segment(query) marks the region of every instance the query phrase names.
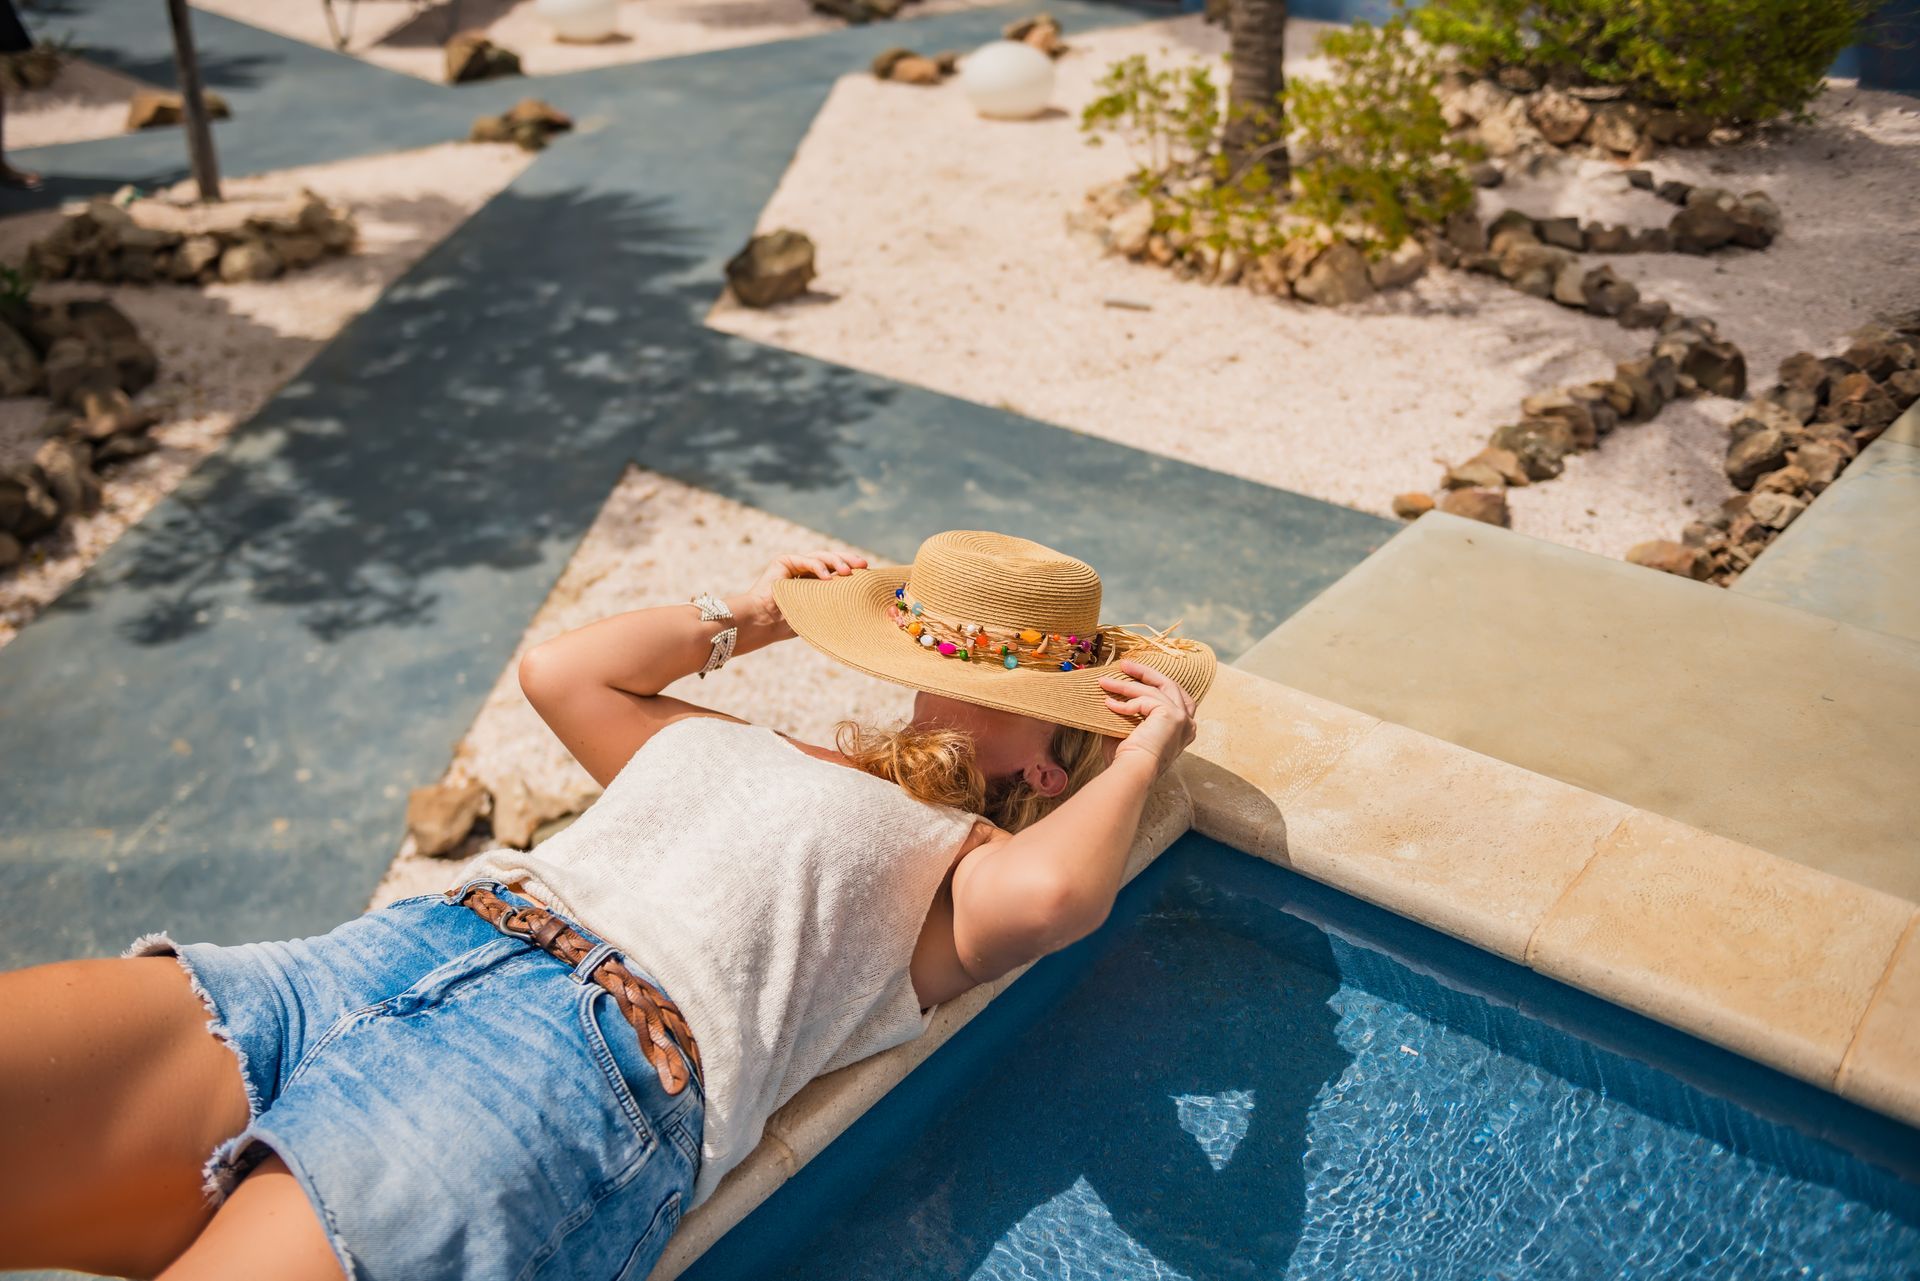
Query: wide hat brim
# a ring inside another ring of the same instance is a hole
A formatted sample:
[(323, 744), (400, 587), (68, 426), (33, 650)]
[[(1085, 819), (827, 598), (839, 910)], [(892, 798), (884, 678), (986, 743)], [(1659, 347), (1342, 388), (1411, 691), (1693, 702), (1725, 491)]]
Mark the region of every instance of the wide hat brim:
[[(774, 585), (774, 601), (795, 633), (828, 656), (852, 668), (893, 683), (1115, 737), (1126, 737), (1140, 722), (1110, 709), (1099, 678), (1119, 671), (1111, 663), (1081, 667), (1069, 672), (1022, 667), (1009, 669), (996, 662), (964, 662), (916, 644), (894, 621), (889, 611), (896, 589), (906, 585), (912, 566), (865, 568), (830, 579), (806, 577), (783, 579)], [(1175, 679), (1197, 703), (1209, 689), (1218, 665), (1212, 648), (1192, 642), (1179, 648), (1141, 650), (1126, 655)]]

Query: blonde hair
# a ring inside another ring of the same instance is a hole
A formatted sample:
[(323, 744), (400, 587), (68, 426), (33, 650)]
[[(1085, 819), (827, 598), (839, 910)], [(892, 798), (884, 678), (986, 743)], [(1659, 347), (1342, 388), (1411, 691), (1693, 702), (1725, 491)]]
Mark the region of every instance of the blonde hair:
[(835, 741), (839, 752), (861, 770), (897, 784), (916, 799), (980, 814), (1008, 832), (1017, 832), (1044, 817), (1106, 767), (1105, 736), (1076, 727), (1057, 725), (1050, 741), (1050, 754), (1067, 774), (1067, 783), (1057, 796), (1043, 796), (1022, 777), (988, 781), (977, 768), (972, 738), (961, 730), (908, 726), (885, 730), (849, 720), (836, 724)]

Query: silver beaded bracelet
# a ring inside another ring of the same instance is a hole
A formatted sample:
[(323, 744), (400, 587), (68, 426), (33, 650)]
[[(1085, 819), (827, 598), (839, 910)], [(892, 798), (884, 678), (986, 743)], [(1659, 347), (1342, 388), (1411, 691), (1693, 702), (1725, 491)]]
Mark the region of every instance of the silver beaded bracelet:
[[(737, 641), (737, 627), (729, 626), (713, 637), (711, 650), (705, 665), (697, 674), (703, 679), (707, 673), (718, 670), (732, 657)], [(710, 593), (702, 593), (690, 599), (699, 608), (702, 621), (717, 621), (736, 617), (724, 601)]]

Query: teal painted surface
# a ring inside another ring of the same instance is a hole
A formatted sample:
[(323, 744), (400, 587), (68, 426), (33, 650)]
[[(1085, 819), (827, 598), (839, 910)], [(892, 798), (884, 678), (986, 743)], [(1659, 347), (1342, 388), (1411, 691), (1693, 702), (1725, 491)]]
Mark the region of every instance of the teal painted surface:
[(1890, 433), (1874, 443), (1772, 543), (1731, 587), (1736, 592), (1909, 640), (1920, 641), (1920, 445), (1904, 442), (1920, 433), (1919, 408), (1905, 415), (1901, 435)]
[[(745, 238), (834, 79), (899, 31), (856, 30), (816, 39), (541, 81), (539, 89), (584, 122), (422, 261), (0, 655), (0, 877), (0, 967), (117, 950), (146, 929), (229, 943), (321, 931), (359, 911), (401, 839), (406, 789), (438, 777), (524, 627), (630, 460), (901, 559), (942, 527), (1013, 529), (1084, 556), (1106, 572), (1113, 618), (1172, 621), (1235, 656), (1391, 535), (1395, 523), (708, 330), (702, 319), (721, 288), (721, 263)], [(999, 30), (1004, 8), (915, 22), (916, 40), (954, 46)], [(272, 137), (238, 119), (231, 135), (265, 152), (300, 140)], [(1069, 21), (1122, 20), (1123, 10), (1055, 6)]]

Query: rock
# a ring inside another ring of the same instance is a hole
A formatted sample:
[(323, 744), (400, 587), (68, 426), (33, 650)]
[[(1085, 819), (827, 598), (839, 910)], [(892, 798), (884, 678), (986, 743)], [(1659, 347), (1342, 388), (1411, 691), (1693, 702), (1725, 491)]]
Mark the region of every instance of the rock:
[(1649, 374), (1650, 360), (1620, 362), (1616, 367), (1615, 380), (1627, 388), (1630, 396), (1630, 407), (1623, 416), (1633, 421), (1645, 421), (1656, 417), (1666, 400), (1659, 392)]
[(1822, 417), (1860, 428), (1877, 429), (1890, 424), (1900, 411), (1899, 403), (1863, 370), (1841, 376), (1830, 385), (1827, 405), (1821, 412)]
[(1526, 107), (1526, 116), (1546, 141), (1557, 146), (1565, 146), (1579, 139), (1593, 118), (1593, 112), (1585, 103), (1558, 89), (1549, 88), (1533, 96)]
[(470, 129), (468, 141), (476, 143), (510, 143), (514, 141), (514, 131), (502, 115), (482, 115), (475, 119)]
[(1360, 251), (1345, 240), (1338, 240), (1321, 253), (1294, 285), (1295, 295), (1307, 302), (1328, 306), (1347, 305), (1363, 301), (1373, 295), (1374, 288), (1369, 278), (1367, 261)]
[(1647, 115), (1646, 132), (1649, 138), (1658, 143), (1686, 146), (1698, 145), (1708, 140), (1714, 125), (1710, 118), (1693, 112), (1656, 108)]
[(1582, 278), (1581, 289), (1584, 296), (1586, 309), (1593, 314), (1604, 316), (1617, 316), (1640, 298), (1638, 288), (1630, 282), (1620, 279), (1610, 267), (1602, 266), (1586, 273)]
[(92, 451), (93, 466), (98, 469), (147, 455), (159, 449), (159, 442), (150, 435), (133, 432), (111, 435), (94, 443)]
[(504, 117), (510, 125), (537, 125), (550, 132), (561, 132), (571, 130), (574, 122), (571, 117), (543, 100), (529, 97), (521, 100), (506, 112)]
[(198, 280), (216, 269), (222, 253), (221, 241), (210, 235), (200, 235), (186, 238), (176, 251), (169, 271), (173, 279), (184, 282)]
[(1776, 491), (1754, 493), (1747, 510), (1748, 517), (1756, 523), (1776, 531), (1783, 530), (1806, 509), (1807, 502), (1790, 494)]
[(1640, 329), (1656, 327), (1671, 314), (1671, 305), (1659, 300), (1640, 299), (1623, 307), (1616, 318), (1621, 326), (1630, 329)]
[(1679, 366), (1681, 374), (1692, 378), (1702, 389), (1710, 394), (1736, 399), (1743, 398), (1746, 390), (1746, 367), (1743, 353), (1733, 344), (1715, 339), (1708, 339), (1692, 346)]
[(933, 55), (933, 60), (943, 76), (950, 76), (957, 73), (962, 53), (956, 50), (946, 50)]
[(78, 335), (68, 335), (55, 342), (49, 349), (44, 365), (47, 394), (55, 407), (72, 407), (78, 405), (82, 396), (90, 392), (119, 390), (118, 378), (103, 348), (89, 343)]
[(1497, 468), (1486, 462), (1469, 461), (1449, 467), (1443, 478), (1442, 485), (1447, 490), (1478, 488), (1501, 488), (1505, 483), (1505, 478)]
[(1570, 216), (1540, 219), (1535, 222), (1535, 234), (1543, 243), (1579, 253), (1586, 248), (1585, 238), (1578, 219)]
[(478, 783), (441, 782), (411, 790), (406, 815), (407, 828), (415, 843), (416, 853), (429, 857), (436, 857), (457, 849), (484, 811), (489, 798), (485, 789)]
[(1608, 102), (1594, 110), (1586, 135), (1588, 141), (1606, 151), (1619, 155), (1630, 155), (1640, 147), (1648, 113), (1646, 109), (1635, 103), (1627, 101)]
[(1435, 508), (1434, 500), (1426, 493), (1410, 492), (1395, 496), (1392, 502), (1392, 511), (1395, 516), (1405, 520), (1413, 520)]
[(1802, 351), (1789, 356), (1781, 361), (1778, 367), (1778, 379), (1783, 386), (1804, 388), (1820, 394), (1825, 391), (1828, 379), (1828, 372), (1823, 362), (1811, 353)]
[(1500, 477), (1505, 484), (1515, 487), (1523, 487), (1531, 483), (1517, 456), (1509, 450), (1489, 445), (1481, 450), (1469, 463), (1489, 465)]
[[(126, 128), (130, 131), (179, 125), (185, 121), (184, 97), (178, 92), (162, 90), (142, 90), (134, 93), (129, 102)], [(202, 91), (208, 119), (224, 119), (231, 117), (231, 110), (223, 96), (214, 91)]]
[(1836, 479), (1850, 459), (1834, 444), (1822, 441), (1811, 441), (1801, 445), (1790, 454), (1792, 461), (1807, 477), (1807, 489), (1816, 494), (1822, 491)]
[(1673, 574), (1697, 581), (1703, 581), (1708, 577), (1711, 568), (1708, 555), (1703, 549), (1665, 540), (1656, 540), (1637, 544), (1628, 551), (1626, 559), (1631, 563)]
[(1914, 347), (1905, 343), (1883, 340), (1856, 342), (1841, 357), (1877, 381), (1883, 382), (1891, 378), (1894, 373), (1914, 365)]
[(452, 36), (444, 45), (444, 64), (448, 83), (455, 84), (521, 74), (521, 63), (517, 54), (493, 43), (482, 31), (465, 31)]
[(514, 778), (494, 793), (489, 811), (493, 837), (503, 844), (517, 848), (529, 848), (541, 828), (549, 823), (581, 813), (592, 803), (593, 795), (556, 795), (530, 789), (519, 778)]
[(1519, 93), (1535, 93), (1543, 86), (1538, 74), (1525, 66), (1502, 66), (1496, 73), (1495, 80), (1502, 88)]
[(1564, 457), (1576, 449), (1572, 432), (1567, 424), (1557, 419), (1532, 418), (1498, 428), (1490, 439), (1490, 445), (1513, 453), (1526, 476), (1531, 481), (1549, 480), (1559, 476), (1564, 469)]
[(277, 258), (285, 269), (294, 270), (309, 266), (323, 258), (327, 252), (327, 247), (318, 236), (300, 233), (289, 235), (275, 235), (269, 238), (268, 247), (273, 256)]
[(1672, 238), (1669, 229), (1665, 227), (1650, 227), (1638, 230), (1634, 235), (1633, 252), (1653, 254), (1664, 254), (1672, 251)]
[(32, 344), (10, 325), (0, 321), (0, 396), (11, 397), (28, 395), (42, 387), (45, 375), (41, 357)]
[(1633, 252), (1636, 234), (1628, 227), (1594, 224), (1583, 229), (1586, 251), (1595, 253), (1618, 254)]
[(1802, 468), (1790, 462), (1785, 466), (1762, 475), (1755, 483), (1753, 493), (1774, 492), (1797, 494), (1806, 491), (1811, 483), (1810, 475)]
[(1755, 191), (1743, 196), (1727, 210), (1735, 225), (1733, 236), (1734, 242), (1748, 248), (1765, 249), (1782, 231), (1782, 217), (1776, 204), (1764, 193)]
[(888, 78), (894, 82), (907, 85), (930, 86), (939, 84), (943, 78), (938, 66), (932, 59), (914, 55), (896, 61)]
[(1631, 187), (1642, 190), (1653, 191), (1656, 184), (1651, 172), (1643, 168), (1636, 168), (1625, 171), (1624, 176)]
[(27, 467), (0, 470), (0, 530), (14, 535), (22, 541), (29, 541), (57, 525), (61, 510), (60, 504), (46, 486), (37, 467)]
[(112, 303), (102, 298), (74, 298), (48, 302), (35, 299), (30, 308), (27, 335), (45, 355), (60, 338), (75, 337), (90, 346), (106, 347), (121, 341), (140, 341), (139, 331), (130, 319)]
[(1515, 105), (1481, 119), (1475, 127), (1479, 140), (1489, 156), (1500, 158), (1511, 156), (1540, 137), (1538, 132), (1527, 119), (1523, 108), (1519, 107)]
[(1513, 94), (1494, 83), (1483, 79), (1475, 79), (1459, 93), (1449, 98), (1462, 123), (1470, 124), (1506, 114), (1514, 109), (1516, 100)]
[(33, 461), (47, 490), (54, 498), (63, 515), (91, 512), (99, 506), (101, 492), (98, 479), (91, 470), (91, 450), (82, 443), (61, 437), (44, 440), (34, 454)]
[(1468, 164), (1467, 173), (1469, 179), (1477, 188), (1490, 189), (1500, 187), (1505, 182), (1505, 171), (1498, 165), (1491, 161), (1483, 160)]
[(1777, 468), (1785, 462), (1789, 449), (1789, 442), (1781, 432), (1770, 428), (1763, 428), (1733, 443), (1725, 459), (1725, 471), (1730, 482), (1740, 489), (1750, 489), (1760, 476)]
[(1884, 388), (1889, 398), (1899, 410), (1904, 410), (1920, 400), (1920, 370), (1898, 370), (1887, 379)]
[(728, 283), (737, 299), (747, 306), (761, 308), (789, 300), (804, 293), (815, 274), (815, 248), (810, 238), (798, 231), (783, 229), (753, 237), (742, 251), (726, 264)]
[(24, 558), (24, 548), (22, 543), (10, 533), (0, 531), (0, 570), (11, 568)]
[(1685, 205), (1693, 189), (1691, 184), (1678, 180), (1668, 180), (1660, 183), (1654, 191), (1659, 199), (1678, 205)]
[(1003, 29), (1003, 39), (1028, 44), (1055, 58), (1060, 57), (1067, 49), (1061, 38), (1062, 30), (1056, 18), (1049, 14), (1042, 13), (1009, 23)]
[(1586, 308), (1587, 299), (1584, 285), (1586, 270), (1578, 260), (1564, 262), (1555, 274), (1551, 295), (1554, 301), (1566, 307), (1581, 309)]
[(282, 271), (283, 265), (279, 258), (265, 242), (258, 240), (247, 240), (232, 245), (222, 254), (219, 266), (219, 278), (226, 283), (233, 283), (271, 279)]
[(1445, 494), (1438, 505), (1441, 510), (1450, 514), (1503, 527), (1510, 525), (1510, 516), (1505, 491), (1501, 489), (1457, 489)]
[(1144, 253), (1153, 230), (1155, 215), (1152, 205), (1143, 200), (1122, 211), (1111, 220), (1107, 227), (1108, 244), (1115, 252), (1127, 257), (1136, 258)]
[(1488, 230), (1471, 210), (1460, 210), (1449, 216), (1444, 227), (1444, 235), (1447, 241), (1463, 253), (1485, 252), (1489, 247)]
[[(1729, 210), (1711, 201), (1703, 202), (1690, 198), (1688, 204), (1670, 219), (1669, 229), (1674, 251), (1693, 254), (1708, 253), (1733, 241), (1740, 227)], [(1694, 196), (1698, 196), (1703, 189), (1695, 189)]]
[(894, 46), (877, 54), (870, 64), (871, 73), (877, 78), (884, 80), (889, 78), (893, 68), (901, 59), (914, 56), (913, 51), (903, 47)]
[(1429, 256), (1425, 248), (1415, 239), (1407, 238), (1397, 247), (1368, 265), (1368, 279), (1375, 289), (1383, 290), (1405, 286), (1417, 279), (1427, 270)]

